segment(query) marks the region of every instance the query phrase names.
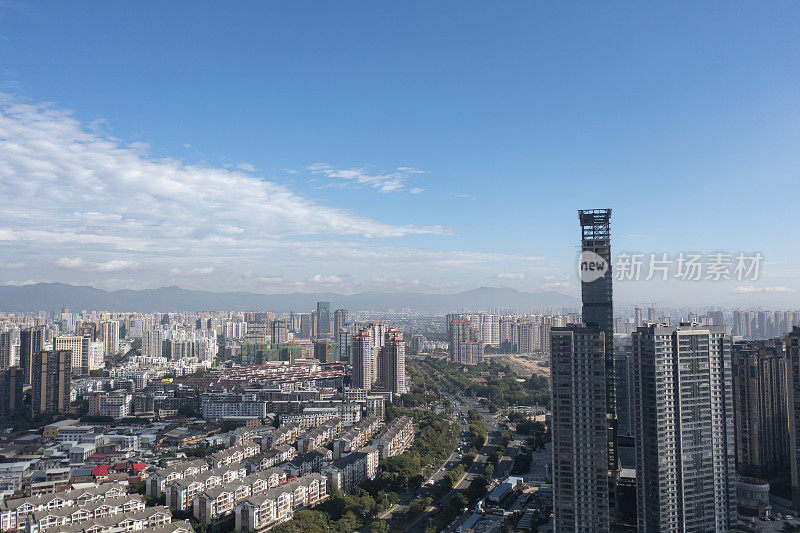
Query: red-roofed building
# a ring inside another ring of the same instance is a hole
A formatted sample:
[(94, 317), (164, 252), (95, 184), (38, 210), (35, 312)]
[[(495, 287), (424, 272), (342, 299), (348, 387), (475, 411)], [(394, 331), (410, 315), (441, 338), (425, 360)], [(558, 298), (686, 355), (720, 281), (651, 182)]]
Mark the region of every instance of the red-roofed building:
[(98, 482), (101, 482), (108, 478), (109, 474), (109, 465), (97, 465), (92, 469), (92, 474)]

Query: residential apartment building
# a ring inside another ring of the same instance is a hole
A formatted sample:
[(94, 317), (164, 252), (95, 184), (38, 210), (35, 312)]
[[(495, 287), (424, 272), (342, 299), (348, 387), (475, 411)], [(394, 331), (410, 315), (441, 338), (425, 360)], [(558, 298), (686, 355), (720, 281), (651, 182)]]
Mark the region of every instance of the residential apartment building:
[(242, 464), (246, 467), (249, 473), (261, 471), (292, 459), (297, 456), (297, 451), (294, 447), (286, 445), (278, 445), (267, 451), (251, 457), (244, 460)]
[(276, 446), (289, 444), (293, 445), (297, 440), (305, 431), (305, 427), (300, 424), (301, 423), (288, 423), (276, 429), (271, 433), (264, 436), (261, 441), (261, 447), (262, 451), (267, 451)]
[(381, 459), (392, 457), (398, 455), (410, 447), (414, 439), (414, 432), (413, 419), (407, 416), (402, 416), (392, 421), (379, 435), (377, 435), (373, 440), (372, 446), (378, 450)]
[(637, 504), (638, 526), (639, 532), (731, 532), (736, 511), (735, 466), (731, 361), (731, 343), (722, 326), (701, 326), (694, 324), (683, 324), (674, 327), (653, 324), (638, 328), (633, 335)]
[(355, 488), (367, 480), (374, 478), (377, 472), (380, 455), (378, 450), (370, 445), (348, 454), (324, 467), (322, 471), (331, 485), (336, 487), (341, 491), (348, 493), (352, 492)]
[(252, 533), (260, 531), (291, 518), (296, 511), (306, 507), (311, 507), (325, 501), (328, 496), (325, 476), (314, 473), (303, 477), (295, 481), (270, 490), (260, 495), (249, 497), (237, 504), (235, 510), (235, 529), (244, 533)]
[(38, 495), (25, 498), (7, 499), (0, 502), (0, 531), (25, 531), (31, 519), (31, 515), (35, 512), (66, 508), (75, 508), (93, 502), (109, 499), (126, 497), (126, 490), (121, 486), (113, 484), (94, 487), (78, 489), (64, 492)]
[[(145, 510), (144, 498), (140, 495), (131, 494), (119, 497), (86, 502), (74, 506), (51, 509), (44, 509), (31, 513), (27, 533), (39, 533), (54, 530), (51, 528), (63, 528), (86, 521), (92, 521), (109, 517), (122, 518), (118, 515), (140, 512)], [(171, 520), (171, 514), (167, 508), (163, 507), (151, 508), (147, 516), (155, 516), (153, 525), (159, 525)]]
[(375, 367), (377, 360), (372, 338), (368, 331), (362, 331), (352, 337), (351, 359), (352, 365), (352, 383), (354, 388), (365, 389), (371, 389), (373, 382), (372, 376), (376, 373)]
[(484, 344), (480, 337), (480, 330), (474, 326), (471, 321), (461, 318), (460, 315), (448, 315), (449, 358), (453, 362), (465, 364), (477, 364), (483, 361)]
[(22, 377), (24, 385), (30, 385), (32, 381), (33, 355), (44, 349), (44, 330), (41, 328), (28, 328), (20, 331), (20, 367), (22, 371)]
[(92, 394), (89, 399), (89, 409), (88, 414), (91, 416), (110, 416), (116, 419), (129, 417), (132, 413), (133, 395), (128, 391), (119, 391), (97, 392)]
[(206, 458), (211, 468), (218, 468), (224, 466), (237, 464), (249, 457), (256, 455), (260, 452), (260, 446), (252, 443), (236, 446), (215, 452)]
[(247, 476), (247, 468), (241, 465), (234, 465), (216, 468), (170, 482), (166, 486), (165, 493), (167, 506), (174, 511), (184, 511), (193, 506), (196, 497), (203, 492), (218, 486), (231, 483)]
[(606, 441), (605, 333), (599, 327), (573, 325), (561, 328), (553, 328), (551, 332), (552, 426), (553, 472), (553, 507), (555, 532), (580, 531), (607, 531), (609, 527), (609, 490), (608, 449)]
[(169, 468), (161, 468), (156, 470), (150, 474), (146, 481), (146, 494), (151, 497), (158, 498), (165, 494), (166, 486), (170, 483), (186, 477), (191, 477), (209, 470), (209, 465), (203, 458), (191, 461), (185, 461), (173, 466)]
[(103, 343), (105, 357), (111, 358), (119, 352), (120, 328), (120, 324), (118, 320), (104, 321), (100, 324), (98, 334)]
[(332, 452), (328, 449), (324, 447), (320, 447), (304, 453), (299, 454), (290, 461), (281, 465), (285, 470), (288, 476), (293, 477), (299, 477), (314, 472), (319, 472), (324, 464), (332, 459)]
[(405, 361), (405, 343), (402, 332), (397, 330), (389, 330), (386, 334), (386, 339), (385, 344), (379, 355), (382, 361), (381, 369), (382, 371), (381, 381), (386, 389), (394, 394), (401, 395), (406, 392)]
[(32, 412), (34, 416), (44, 413), (64, 413), (70, 409), (70, 390), (72, 362), (73, 358), (71, 350), (53, 350), (51, 351), (40, 351), (34, 354), (32, 360)]
[(66, 336), (59, 336), (54, 339), (54, 350), (68, 350), (71, 354), (71, 368), (73, 373), (84, 375), (89, 375), (90, 357), (89, 353), (90, 351), (91, 337), (82, 335), (70, 335)]
[(341, 421), (337, 418), (333, 419), (307, 431), (298, 439), (296, 444), (298, 453), (305, 453), (314, 449), (320, 446), (324, 446), (334, 438), (342, 429)]
[(9, 417), (24, 414), (23, 398), (23, 373), (19, 366), (14, 366), (4, 369), (0, 369), (0, 417)]
[(788, 369), (787, 389), (789, 394), (787, 399), (789, 424), (789, 450), (790, 472), (793, 504), (796, 508), (800, 508), (800, 326), (795, 326), (790, 333), (784, 338)]
[(230, 482), (208, 488), (196, 495), (194, 499), (193, 512), (196, 519), (202, 523), (210, 525), (220, 521), (227, 515), (231, 515), (234, 511), (235, 506), (247, 498), (265, 493), (285, 483), (287, 478), (286, 473), (281, 468), (272, 468), (267, 470), (254, 473)]
[(786, 470), (789, 466), (789, 416), (787, 399), (789, 395), (788, 367), (783, 338), (769, 340), (737, 342), (733, 344), (732, 357), (733, 394), (734, 405), (733, 412), (736, 443), (736, 467), (739, 474), (747, 476), (765, 477), (781, 469)]
[(363, 447), (369, 440), (374, 435), (379, 431), (382, 425), (382, 419), (374, 416), (363, 419), (333, 439), (333, 458), (338, 459), (354, 450)]

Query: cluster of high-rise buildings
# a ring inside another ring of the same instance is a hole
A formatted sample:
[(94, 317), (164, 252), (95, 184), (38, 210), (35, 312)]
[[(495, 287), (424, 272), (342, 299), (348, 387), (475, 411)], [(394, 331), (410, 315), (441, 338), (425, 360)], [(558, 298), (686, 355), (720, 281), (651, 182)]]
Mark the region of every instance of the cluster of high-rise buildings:
[[(635, 517), (639, 531), (730, 531), (736, 516), (736, 486), (733, 385), (731, 358), (732, 342), (722, 326), (688, 323), (671, 326), (653, 323), (637, 327), (626, 355), (627, 389), (624, 398), (618, 398), (618, 377), (615, 371), (621, 356), (615, 357), (612, 278), (610, 267), (602, 276), (582, 282), (582, 323), (551, 329), (552, 420), (554, 523), (556, 531), (608, 531), (612, 520), (635, 498)], [(595, 253), (611, 265), (610, 210), (579, 211), (582, 251)]]
[[(40, 414), (64, 412), (70, 407), (71, 376), (87, 376), (93, 371), (104, 368), (106, 360), (111, 359), (120, 350), (120, 322), (109, 315), (81, 319), (65, 310), (49, 321), (42, 315), (35, 317), (16, 317), (3, 321), (0, 337), (0, 416), (25, 415), (35, 416)], [(30, 388), (31, 400), (29, 405), (23, 405), (23, 391)]]
[(746, 339), (768, 339), (782, 336), (791, 332), (795, 326), (800, 325), (800, 311), (760, 311), (734, 310), (732, 317), (732, 335)]
[[(88, 320), (46, 322), (38, 317), (34, 319), (27, 317), (14, 317), (21, 319), (3, 321), (0, 325), (0, 369), (18, 366), (27, 376), (30, 372), (31, 357), (34, 352), (43, 349), (68, 350), (71, 352), (71, 365), (73, 373), (87, 375), (92, 371), (103, 368), (105, 360), (112, 357), (118, 352), (120, 344), (120, 324), (118, 320), (101, 317)], [(62, 317), (66, 315), (72, 317), (72, 313), (61, 313)]]
[[(281, 318), (270, 312), (140, 313), (73, 313), (66, 310), (52, 314), (0, 315), (0, 415), (33, 415), (69, 412), (72, 401), (89, 400), (93, 415), (137, 413), (134, 401), (151, 383), (166, 377), (179, 377), (210, 369), (214, 364), (261, 365), (271, 362), (287, 364), (313, 360), (321, 364), (350, 364), (352, 382), (356, 388), (402, 395), (406, 390), (405, 367), (405, 343), (402, 332), (380, 323), (360, 324), (349, 320), (346, 308), (331, 312), (329, 302), (319, 302), (312, 313), (292, 313)], [(169, 399), (160, 403), (156, 397), (155, 404), (165, 404), (159, 411), (169, 413), (171, 405), (181, 404)]]
[(372, 323), (360, 330), (352, 339), (352, 383), (355, 388), (370, 390), (377, 385), (395, 394), (402, 394), (406, 392), (405, 362), (405, 343), (402, 332), (388, 327), (382, 323)]
[(550, 350), (550, 332), (553, 327), (562, 327), (572, 323), (579, 323), (581, 319), (579, 314), (533, 315), (503, 315), (479, 313), (451, 313), (446, 316), (448, 339), (448, 352), (451, 361), (466, 364), (476, 364), (482, 361), (485, 350), (487, 346), (509, 353), (530, 354), (548, 354)]
[[(613, 319), (612, 274), (609, 269), (602, 277), (582, 281), (582, 323), (551, 328), (551, 347), (554, 519), (555, 531), (606, 531), (614, 518), (635, 521), (638, 531), (734, 531), (738, 512), (752, 515), (770, 513), (769, 479), (790, 473), (794, 507), (800, 507), (800, 330), (797, 312), (732, 311), (732, 326), (726, 326), (722, 310), (701, 315), (689, 312), (671, 325), (669, 316), (657, 316), (655, 308), (634, 308), (633, 319), (624, 321), (629, 331), (615, 331), (620, 319)], [(591, 251), (610, 263), (610, 210), (579, 211), (583, 251)]]
[[(349, 492), (377, 474), (379, 460), (401, 454), (414, 443), (414, 421), (406, 416), (384, 422), (389, 402), (406, 391), (404, 332), (380, 322), (360, 323), (349, 320), (346, 309), (331, 311), (328, 302), (320, 302), (313, 313), (278, 316), (267, 312), (137, 313), (98, 314), (93, 312), (28, 315), (0, 314), (3, 366), (0, 370), (0, 420), (17, 422), (20, 415), (42, 423), (42, 432), (11, 429), (0, 443), (0, 520), (4, 530), (45, 531), (56, 525), (77, 532), (140, 530), (147, 533), (171, 533), (182, 528), (168, 527), (171, 511), (192, 512), (198, 521), (218, 529), (264, 530), (291, 518), (295, 511), (324, 501), (328, 485)], [(164, 468), (163, 488), (168, 507), (148, 507), (147, 517), (137, 516), (139, 504), (131, 513), (105, 513), (96, 528), (88, 508), (40, 511), (36, 503), (57, 501), (49, 496), (79, 485), (93, 488), (109, 483), (119, 486), (159, 475)], [(199, 461), (180, 459), (189, 446), (220, 450)], [(230, 423), (245, 426), (228, 433), (220, 429)]]

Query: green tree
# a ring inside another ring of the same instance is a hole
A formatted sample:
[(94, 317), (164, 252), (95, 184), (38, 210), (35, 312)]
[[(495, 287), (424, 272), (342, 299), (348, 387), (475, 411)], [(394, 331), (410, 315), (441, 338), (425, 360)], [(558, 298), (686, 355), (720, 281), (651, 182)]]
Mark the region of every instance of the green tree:
[(385, 522), (378, 520), (374, 520), (376, 521), (371, 522), (369, 528), (370, 533), (389, 533), (390, 529), (389, 525)]
[(482, 497), (487, 491), (488, 483), (486, 477), (480, 476), (482, 477), (476, 477), (470, 484), (467, 490), (467, 493), (470, 499), (474, 501)]
[(464, 508), (469, 505), (469, 501), (466, 496), (461, 493), (457, 493), (451, 498), (450, 502), (450, 506), (455, 509), (459, 510)]
[(490, 463), (488, 463), (484, 469), (484, 471), (482, 475), (483, 479), (485, 479), (488, 483), (493, 478), (494, 472), (494, 464)]

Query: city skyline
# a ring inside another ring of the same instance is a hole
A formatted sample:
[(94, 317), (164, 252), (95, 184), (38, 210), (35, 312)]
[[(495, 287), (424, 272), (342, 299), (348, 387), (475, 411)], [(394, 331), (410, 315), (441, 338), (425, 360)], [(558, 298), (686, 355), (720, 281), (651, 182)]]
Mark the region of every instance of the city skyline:
[[(120, 8), (97, 5), (93, 9), (16, 4), (0, 8), (8, 33), (0, 51), (3, 68), (0, 104), (0, 193), (16, 200), (0, 214), (0, 238), (6, 253), (0, 262), (0, 284), (56, 281), (114, 290), (172, 286), (215, 291), (294, 292), (414, 291), (452, 293), (485, 285), (534, 292), (552, 290), (578, 297), (577, 252), (557, 244), (574, 238), (573, 210), (603, 204), (615, 209), (615, 253), (762, 253), (765, 262), (758, 281), (617, 281), (615, 290), (618, 302), (702, 305), (790, 305), (797, 294), (796, 253), (791, 246), (794, 146), (797, 136), (797, 66), (787, 42), (798, 18), (798, 10), (772, 6), (699, 7), (688, 19), (681, 7), (661, 7), (657, 13), (598, 8), (586, 20), (567, 8), (514, 4), (486, 13), (475, 6), (364, 8), (356, 18), (330, 11), (308, 14), (291, 7), (262, 7), (261, 17), (230, 9), (220, 22), (241, 27), (228, 41), (196, 39), (208, 23), (196, 18), (173, 40), (170, 23), (187, 14), (179, 5), (156, 10), (163, 24), (150, 24), (153, 11), (127, 5), (123, 26)], [(132, 47), (128, 31), (147, 26), (149, 38)], [(101, 47), (78, 46), (89, 24)], [(779, 209), (787, 218), (779, 225), (757, 215)], [(130, 77), (146, 56), (152, 77)], [(453, 39), (443, 44), (436, 22), (445, 24)], [(704, 207), (712, 196), (731, 216)], [(202, 66), (204, 84), (192, 81)], [(222, 83), (236, 72), (238, 84)], [(665, 192), (692, 189), (692, 196)], [(519, 234), (533, 235), (522, 245)], [(659, 211), (647, 199), (658, 198)]]
[(127, 2), (46, 3), (34, 0), (0, 0), (0, 390), (0, 530), (15, 533), (223, 533), (579, 531), (660, 532), (800, 531), (800, 253), (796, 246), (800, 121), (800, 3), (616, 4), (458, 1), (392, 3)]

